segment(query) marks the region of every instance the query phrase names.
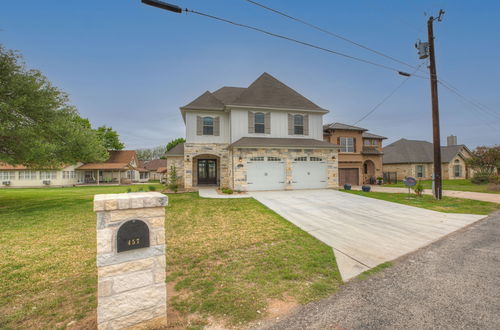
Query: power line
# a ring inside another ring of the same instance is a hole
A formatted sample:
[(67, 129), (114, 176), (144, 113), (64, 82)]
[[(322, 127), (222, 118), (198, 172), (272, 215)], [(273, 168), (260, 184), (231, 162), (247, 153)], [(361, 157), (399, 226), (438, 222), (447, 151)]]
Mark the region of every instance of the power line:
[(342, 40), (374, 53), (378, 55), (386, 58), (411, 68), (415, 70), (416, 66), (403, 61), (382, 52), (369, 47), (336, 33), (330, 31), (311, 23), (306, 21), (290, 15), (276, 9), (271, 8), (256, 1), (252, 0), (243, 0), (250, 3), (280, 15), (288, 18), (305, 25), (322, 32)]
[[(399, 89), (403, 87), (403, 85), (411, 78), (411, 74), (410, 76), (406, 77), (402, 82), (377, 104), (368, 112), (361, 118), (353, 124), (354, 126), (365, 119), (373, 113), (381, 106), (393, 96)], [(415, 72), (419, 70), (420, 68), (424, 63), (421, 63), (415, 70)]]
[[(357, 57), (340, 52), (303, 41), (279, 34), (262, 29), (257, 27), (235, 22), (227, 19), (204, 13), (194, 10), (186, 9), (183, 11), (210, 18), (230, 24), (248, 29), (262, 33), (268, 35), (303, 45), (309, 47), (320, 50), (356, 61), (375, 66), (388, 70), (393, 71), (399, 74), (408, 75), (408, 74), (396, 68), (381, 64), (368, 60)], [(428, 78), (423, 76), (414, 74), (414, 76), (421, 78), (426, 79)]]

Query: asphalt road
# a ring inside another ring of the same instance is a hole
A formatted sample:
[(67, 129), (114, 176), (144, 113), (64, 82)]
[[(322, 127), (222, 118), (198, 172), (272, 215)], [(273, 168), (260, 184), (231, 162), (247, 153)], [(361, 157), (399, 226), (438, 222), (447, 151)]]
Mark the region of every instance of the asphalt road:
[(364, 280), (355, 279), (347, 283), (335, 294), (324, 300), (306, 305), (278, 323), (269, 324), (264, 328), (273, 329), (427, 329), (433, 328), (452, 329), (500, 329), (500, 211), (470, 226), (453, 233), (430, 245), (393, 262), (393, 266), (371, 276)]

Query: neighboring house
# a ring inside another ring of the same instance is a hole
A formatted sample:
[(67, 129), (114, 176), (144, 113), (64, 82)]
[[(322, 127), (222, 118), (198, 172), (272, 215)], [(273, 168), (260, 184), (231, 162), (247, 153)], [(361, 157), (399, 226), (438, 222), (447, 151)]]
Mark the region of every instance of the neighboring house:
[(331, 123), (323, 126), (323, 136), (324, 140), (340, 146), (339, 155), (339, 185), (349, 184), (353, 185), (374, 184), (377, 177), (382, 177), (383, 173), (382, 164), (382, 140), (387, 139), (385, 137), (369, 133), (367, 129), (350, 125), (339, 123)]
[(165, 159), (153, 159), (155, 160), (144, 161), (142, 166), (147, 172), (147, 174), (150, 180), (161, 180), (163, 176), (163, 173), (157, 171), (160, 169), (167, 167), (167, 160)]
[(82, 178), (80, 183), (90, 184), (113, 183), (147, 182), (149, 179), (140, 174), (147, 171), (139, 167), (139, 166), (135, 150), (122, 150), (118, 151), (109, 151), (109, 156), (108, 161), (96, 163), (87, 163), (76, 168), (76, 171), (79, 172), (79, 176)]
[[(383, 160), (384, 172), (389, 172), (396, 173), (398, 181), (407, 177), (413, 177), (427, 180), (432, 179), (433, 169), (433, 144), (426, 141), (401, 139), (383, 148)], [(468, 148), (464, 145), (457, 144), (455, 135), (448, 137), (448, 145), (441, 147), (442, 169), (442, 179), (464, 179), (469, 178), (472, 174), (471, 170), (466, 164), (465, 159), (470, 158), (471, 154)]]
[(79, 183), (79, 177), (76, 168), (82, 164), (82, 163), (75, 165), (66, 166), (56, 169), (31, 169), (21, 165), (15, 166), (0, 163), (0, 187), (33, 187), (56, 186), (58, 187), (63, 186), (72, 186)]
[(223, 87), (214, 92), (206, 92), (187, 105), (180, 108), (186, 127), (186, 139), (182, 153), (166, 153), (168, 169), (172, 164), (179, 168), (186, 188), (203, 185), (215, 185), (241, 190), (270, 190), (338, 187), (338, 146), (323, 141), (322, 117), (328, 112), (265, 72), (247, 88), (231, 87)]

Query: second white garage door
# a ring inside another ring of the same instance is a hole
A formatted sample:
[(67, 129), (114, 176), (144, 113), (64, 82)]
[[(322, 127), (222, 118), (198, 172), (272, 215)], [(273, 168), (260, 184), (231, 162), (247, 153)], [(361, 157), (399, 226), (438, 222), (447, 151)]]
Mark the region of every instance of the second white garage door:
[(316, 189), (327, 188), (327, 165), (325, 159), (318, 157), (304, 157), (295, 158), (292, 164), (292, 187), (295, 189)]
[(285, 163), (283, 159), (276, 157), (251, 157), (247, 163), (247, 190), (251, 191), (266, 190), (281, 190), (285, 189)]

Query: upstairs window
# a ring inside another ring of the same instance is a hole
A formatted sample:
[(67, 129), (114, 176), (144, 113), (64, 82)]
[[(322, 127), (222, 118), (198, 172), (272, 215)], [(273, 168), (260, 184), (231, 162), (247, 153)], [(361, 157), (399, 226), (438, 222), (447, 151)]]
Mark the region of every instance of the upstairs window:
[(378, 141), (375, 139), (365, 139), (364, 141), (364, 145), (367, 146), (376, 146), (378, 145)]
[(343, 152), (354, 152), (354, 138), (352, 137), (340, 137), (340, 151)]
[(203, 120), (203, 135), (213, 135), (214, 133), (214, 119), (211, 117), (204, 117)]
[(295, 114), (293, 120), (294, 118), (294, 135), (303, 135), (304, 133), (304, 117), (303, 115)]
[(254, 114), (254, 129), (255, 133), (265, 133), (265, 114), (260, 112)]

